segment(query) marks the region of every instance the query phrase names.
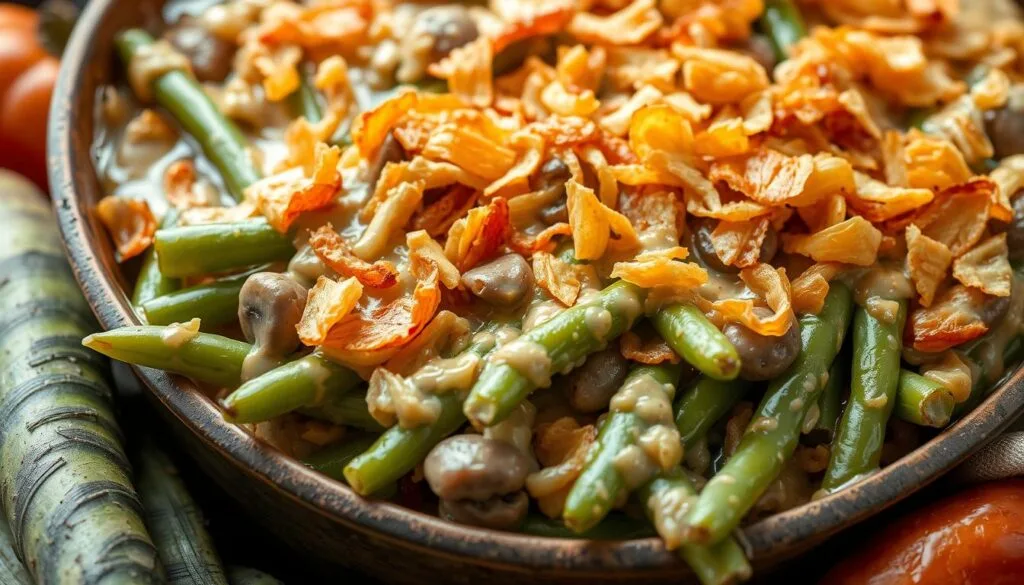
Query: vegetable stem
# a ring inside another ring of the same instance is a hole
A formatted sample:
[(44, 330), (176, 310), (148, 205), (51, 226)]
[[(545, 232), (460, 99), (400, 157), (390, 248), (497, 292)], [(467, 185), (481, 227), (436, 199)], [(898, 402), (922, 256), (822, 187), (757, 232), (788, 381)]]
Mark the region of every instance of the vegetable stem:
[(741, 364), (738, 352), (729, 340), (697, 307), (687, 304), (677, 304), (665, 308), (654, 315), (651, 320), (655, 328), (673, 350), (685, 360), (707, 376), (719, 380), (732, 380), (738, 376)]
[(248, 274), (230, 277), (172, 292), (149, 299), (140, 305), (148, 325), (167, 325), (186, 322), (193, 318), (199, 318), (204, 326), (211, 327), (237, 322), (240, 291)]
[(906, 370), (901, 370), (894, 414), (902, 420), (918, 425), (939, 428), (946, 426), (952, 418), (955, 405), (955, 399), (948, 389), (937, 382), (919, 374)]
[(685, 449), (689, 451), (701, 442), (715, 423), (725, 416), (750, 388), (751, 384), (745, 380), (719, 381), (705, 376), (698, 379), (694, 385), (682, 394), (675, 407), (675, 422)]
[(250, 220), (241, 222), (221, 224), (206, 224), (159, 229), (155, 234), (154, 243), (160, 270), (166, 277), (183, 277), (207, 275), (245, 268), (257, 265), (289, 260), (296, 252), (290, 238), (276, 231), (264, 220)]

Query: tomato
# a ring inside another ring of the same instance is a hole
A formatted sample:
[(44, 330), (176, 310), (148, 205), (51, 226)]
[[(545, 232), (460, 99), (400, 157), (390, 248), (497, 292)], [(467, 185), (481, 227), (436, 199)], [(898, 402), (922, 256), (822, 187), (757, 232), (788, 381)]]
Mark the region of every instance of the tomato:
[(979, 485), (933, 503), (898, 520), (871, 539), (872, 543), (845, 560), (820, 581), (820, 585), (1008, 585), (1024, 582), (1024, 478)]
[(50, 101), (60, 62), (46, 50), (40, 42), (39, 30), (40, 18), (34, 10), (20, 5), (0, 3), (0, 154), (0, 167), (14, 170), (28, 177), (45, 189), (46, 185), (46, 154), (45, 149), (47, 120)]

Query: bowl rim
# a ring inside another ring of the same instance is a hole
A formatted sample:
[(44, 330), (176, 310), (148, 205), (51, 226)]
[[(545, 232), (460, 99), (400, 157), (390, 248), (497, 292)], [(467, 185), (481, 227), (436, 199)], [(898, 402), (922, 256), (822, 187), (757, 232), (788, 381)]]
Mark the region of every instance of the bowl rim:
[[(528, 536), (461, 526), (390, 503), (365, 500), (343, 484), (319, 474), (257, 440), (238, 426), (225, 422), (215, 404), (184, 378), (147, 368), (133, 368), (156, 398), (194, 434), (228, 461), (291, 500), (354, 530), (373, 535), (390, 544), (414, 548), (506, 570), (571, 570), (581, 572), (685, 570), (685, 565), (655, 537), (614, 542)], [(970, 413), (900, 460), (846, 489), (760, 521), (742, 530), (742, 537), (756, 565), (794, 555), (820, 539), (848, 527), (904, 499), (954, 467), (1009, 425), (1024, 405), (1024, 369), (1018, 368)], [(64, 55), (52, 102), (48, 132), (48, 167), (51, 193), (64, 245), (75, 275), (101, 325), (107, 329), (140, 323), (110, 261), (100, 261), (101, 252), (90, 244), (96, 241), (95, 222), (87, 204), (100, 190), (90, 154), (91, 137), (76, 133), (78, 116), (93, 114), (82, 110), (83, 93), (89, 86), (91, 67), (103, 43), (93, 41), (100, 27), (123, 0), (92, 0), (81, 15)]]

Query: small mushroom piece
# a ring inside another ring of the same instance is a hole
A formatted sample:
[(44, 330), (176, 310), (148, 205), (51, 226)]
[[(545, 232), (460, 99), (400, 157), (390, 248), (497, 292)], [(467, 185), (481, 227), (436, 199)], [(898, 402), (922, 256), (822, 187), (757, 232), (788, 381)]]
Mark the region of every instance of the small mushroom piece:
[(403, 161), (406, 157), (406, 153), (400, 142), (394, 137), (393, 133), (389, 133), (379, 148), (373, 160), (370, 164), (367, 170), (366, 180), (372, 191), (375, 187), (385, 166), (389, 163), (397, 163)]
[[(752, 381), (760, 381), (772, 379), (785, 371), (796, 358), (800, 350), (800, 330), (798, 322), (794, 321), (790, 328), (784, 335), (777, 337), (760, 335), (740, 323), (729, 323), (724, 327), (723, 332), (736, 348), (741, 360), (740, 378)], [(767, 315), (769, 310), (759, 307), (754, 311)]]
[(764, 68), (770, 77), (772, 74), (777, 64), (775, 50), (767, 36), (755, 33), (750, 35), (750, 37), (740, 44), (737, 48), (750, 56)]
[(437, 61), (445, 57), (453, 50), (463, 46), (477, 39), (479, 35), (477, 26), (466, 7), (456, 4), (448, 4), (425, 9), (417, 15), (412, 27), (411, 36), (429, 37), (432, 41), (429, 58), (433, 61)]
[(424, 475), (433, 492), (439, 497), (446, 500), (468, 500), (483, 501), (522, 490), (529, 471), (529, 462), (523, 453), (511, 444), (474, 434), (461, 434), (446, 439), (433, 448), (423, 463)]
[(1013, 218), (1006, 229), (1009, 258), (1013, 263), (1024, 259), (1024, 194), (1015, 194), (1012, 200)]
[(193, 71), (199, 81), (219, 82), (224, 80), (232, 68), (235, 46), (231, 43), (218, 37), (206, 28), (196, 19), (186, 15), (166, 32), (166, 38), (176, 49), (187, 57), (192, 65)]
[(604, 350), (591, 355), (582, 366), (576, 368), (570, 373), (567, 387), (570, 403), (575, 410), (584, 413), (592, 413), (604, 410), (608, 407), (611, 398), (623, 384), (629, 369), (629, 363), (621, 354), (617, 346), (613, 344)]
[(463, 274), (461, 282), (472, 294), (489, 304), (500, 307), (515, 307), (525, 300), (532, 289), (534, 281), (532, 270), (526, 260), (517, 254), (510, 253), (485, 264), (480, 265)]
[(529, 499), (524, 491), (519, 491), (512, 494), (492, 498), (482, 502), (470, 500), (454, 500), (442, 499), (439, 504), (439, 516), (444, 519), (461, 524), (500, 530), (514, 530), (521, 525), (527, 513), (529, 506)]
[(1024, 84), (1015, 84), (1010, 90), (1007, 102), (1002, 108), (985, 112), (985, 126), (986, 132), (993, 146), (994, 156), (997, 160), (1018, 154), (1024, 153)]
[(984, 303), (981, 308), (980, 313), (981, 318), (985, 325), (991, 328), (997, 325), (1006, 315), (1010, 307), (1011, 301), (1011, 297), (998, 297), (986, 295)]
[(535, 191), (546, 191), (552, 195), (553, 199), (552, 203), (540, 211), (540, 218), (545, 224), (550, 225), (561, 222), (568, 222), (568, 214), (565, 193), (565, 184), (571, 177), (571, 173), (567, 165), (560, 158), (551, 158), (541, 166), (540, 170), (530, 181), (530, 188)]
[(306, 289), (285, 274), (269, 272), (258, 272), (247, 278), (240, 292), (239, 299), (239, 320), (243, 334), (247, 340), (257, 346), (268, 355), (283, 356), (295, 350), (299, 343), (296, 325), (300, 320), (305, 307), (307, 295)]

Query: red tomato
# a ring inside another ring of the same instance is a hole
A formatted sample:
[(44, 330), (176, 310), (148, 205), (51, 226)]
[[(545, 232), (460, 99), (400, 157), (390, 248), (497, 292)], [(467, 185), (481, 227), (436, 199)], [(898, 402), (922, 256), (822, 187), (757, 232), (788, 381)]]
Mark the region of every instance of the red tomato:
[(59, 68), (59, 61), (48, 53), (40, 43), (38, 34), (39, 18), (33, 10), (23, 6), (3, 3), (0, 7), (0, 154), (0, 167), (14, 170), (30, 178), (45, 189), (46, 185), (46, 129), (50, 99)]
[(931, 504), (900, 519), (871, 539), (872, 543), (841, 563), (820, 581), (821, 585), (1008, 585), (1024, 583), (1024, 480), (1008, 480), (979, 485)]

